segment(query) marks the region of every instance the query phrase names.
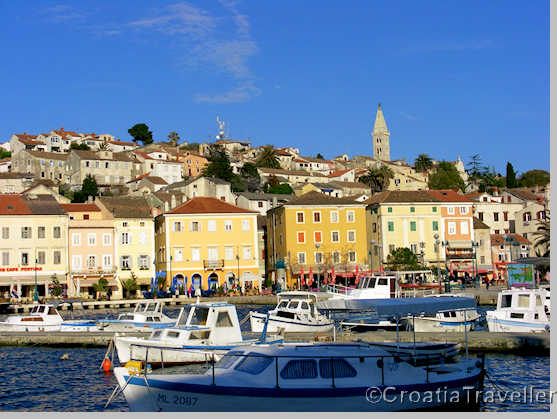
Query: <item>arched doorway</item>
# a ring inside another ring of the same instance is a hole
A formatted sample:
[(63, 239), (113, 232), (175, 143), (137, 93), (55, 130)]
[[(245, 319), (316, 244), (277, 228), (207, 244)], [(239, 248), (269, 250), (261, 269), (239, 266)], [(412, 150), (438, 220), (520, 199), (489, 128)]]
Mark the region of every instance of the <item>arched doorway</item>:
[(236, 277), (234, 273), (232, 272), (226, 273), (224, 286), (225, 287), (225, 291), (232, 290), (234, 287), (236, 281)]
[(185, 293), (186, 286), (185, 279), (184, 275), (180, 274), (178, 274), (174, 276), (173, 287), (175, 290), (176, 288), (179, 290), (179, 294), (181, 294)]
[(219, 286), (219, 280), (218, 275), (215, 271), (208, 276), (208, 290), (217, 291)]
[(201, 284), (202, 278), (200, 274), (196, 273), (197, 274), (193, 274), (191, 278), (191, 286), (195, 289), (201, 289)]

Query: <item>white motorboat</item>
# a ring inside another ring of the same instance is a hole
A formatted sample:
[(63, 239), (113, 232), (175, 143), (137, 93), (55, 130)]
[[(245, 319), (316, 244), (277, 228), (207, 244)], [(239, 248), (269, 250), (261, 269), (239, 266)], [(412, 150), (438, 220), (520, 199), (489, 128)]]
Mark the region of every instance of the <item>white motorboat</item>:
[(480, 315), (475, 308), (470, 308), (466, 309), (458, 309), (444, 310), (428, 315), (423, 313), (413, 317), (409, 316), (402, 319), (408, 329), (418, 332), (463, 332), (465, 327), (467, 332), (473, 329), (476, 321), (480, 320)]
[(45, 304), (39, 304), (34, 306), (28, 314), (9, 316), (4, 322), (0, 322), (0, 331), (59, 331), (63, 320), (59, 313), (53, 305)]
[(97, 324), (100, 330), (116, 332), (139, 330), (145, 330), (145, 328), (157, 329), (171, 327), (176, 323), (176, 319), (173, 319), (165, 315), (162, 311), (162, 306), (160, 301), (151, 300), (147, 300), (137, 304), (133, 312), (129, 312), (120, 314), (117, 319), (106, 319), (98, 320)]
[(550, 286), (548, 285), (539, 286), (541, 287), (539, 288), (545, 292), (545, 300), (544, 304), (546, 313), (549, 315), (550, 313)]
[(146, 361), (153, 366), (177, 365), (209, 361), (214, 353), (216, 360), (220, 359), (221, 355), (234, 347), (256, 342), (256, 340), (243, 340), (235, 306), (224, 302), (206, 303), (192, 304), (190, 309), (182, 309), (174, 326), (167, 328), (154, 330), (148, 338), (115, 336), (114, 341), (120, 363), (124, 364), (131, 360)]
[(486, 313), (489, 332), (541, 332), (550, 330), (550, 318), (546, 311), (545, 307), (546, 290), (532, 289), (519, 288), (500, 291), (498, 295), (497, 309)]
[(278, 344), (239, 347), (228, 353), (203, 375), (171, 374), (165, 375), (145, 374), (133, 375), (124, 367), (115, 368), (114, 373), (131, 411), (290, 411), (392, 411), (440, 408), (453, 404), (474, 405), (478, 392), (483, 389), (484, 361), (477, 358), (442, 364), (414, 365), (380, 347), (364, 344)]
[(335, 323), (317, 311), (315, 304), (317, 300), (317, 293), (297, 291), (289, 291), (277, 294), (278, 302), (276, 308), (269, 311), (267, 320), (267, 314), (250, 311), (250, 323), (252, 332), (262, 332), (267, 321), (267, 332), (278, 332), (280, 328), (287, 332), (325, 332), (333, 329)]
[(327, 292), (331, 299), (372, 299), (395, 298), (397, 295), (396, 288), (397, 280), (395, 276), (389, 275), (385, 275), (381, 276), (367, 276), (360, 278), (357, 288), (350, 288), (340, 285), (327, 285)]

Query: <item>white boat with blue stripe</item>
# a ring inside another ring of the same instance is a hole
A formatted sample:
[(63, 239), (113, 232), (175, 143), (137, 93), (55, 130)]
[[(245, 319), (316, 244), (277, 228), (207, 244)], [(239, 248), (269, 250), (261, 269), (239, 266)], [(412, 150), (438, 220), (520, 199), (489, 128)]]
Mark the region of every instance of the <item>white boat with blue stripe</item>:
[(475, 404), (476, 392), (483, 388), (484, 362), (482, 358), (468, 359), (447, 363), (416, 365), (379, 347), (365, 344), (286, 344), (280, 344), (239, 347), (228, 353), (202, 375), (182, 374), (132, 374), (124, 367), (115, 368), (114, 372), (121, 390), (131, 411), (183, 411), (192, 412), (221, 411), (391, 411), (439, 408), (451, 404)]
[(546, 305), (546, 291), (542, 289), (533, 289), (520, 288), (516, 289), (501, 290), (498, 295), (497, 309), (486, 313), (489, 332), (545, 332), (550, 330), (550, 321), (549, 310)]
[(97, 322), (99, 329), (105, 331), (119, 332), (150, 329), (159, 329), (173, 326), (177, 321), (165, 315), (162, 311), (162, 305), (160, 301), (152, 300), (146, 300), (137, 304), (133, 312), (124, 313), (119, 315), (117, 319), (102, 319)]

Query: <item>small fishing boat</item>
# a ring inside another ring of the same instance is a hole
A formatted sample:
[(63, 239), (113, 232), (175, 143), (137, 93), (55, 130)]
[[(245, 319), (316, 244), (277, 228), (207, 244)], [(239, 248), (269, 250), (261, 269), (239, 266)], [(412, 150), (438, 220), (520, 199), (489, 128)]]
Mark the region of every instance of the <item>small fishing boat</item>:
[(360, 278), (360, 279), (356, 288), (351, 288), (340, 285), (327, 285), (327, 292), (331, 299), (380, 299), (395, 298), (397, 295), (397, 280), (395, 276), (389, 275), (383, 275), (381, 276), (367, 276)]
[(120, 332), (138, 330), (145, 330), (145, 328), (157, 329), (171, 327), (176, 323), (176, 319), (173, 319), (165, 315), (162, 311), (162, 306), (160, 301), (151, 300), (147, 300), (137, 304), (133, 312), (129, 312), (120, 314), (117, 319), (107, 319), (97, 320), (98, 329), (105, 331)]
[(315, 304), (317, 300), (317, 293), (295, 291), (278, 293), (278, 302), (276, 308), (269, 311), (267, 320), (267, 314), (252, 311), (249, 313), (251, 329), (254, 332), (262, 332), (267, 321), (267, 332), (278, 332), (280, 328), (287, 332), (324, 332), (332, 330), (334, 326), (334, 322), (317, 311)]
[(503, 290), (498, 293), (497, 309), (486, 313), (489, 332), (542, 332), (550, 330), (550, 318), (546, 311), (546, 290), (519, 288), (513, 289)]
[(193, 363), (206, 362), (214, 355), (216, 360), (220, 359), (221, 355), (234, 347), (253, 343), (257, 340), (243, 340), (235, 306), (224, 302), (206, 303), (197, 302), (191, 305), (189, 309), (182, 308), (175, 325), (168, 328), (154, 330), (148, 338), (115, 336), (114, 341), (120, 363), (124, 364), (131, 360), (147, 361), (152, 367), (178, 365)]
[(455, 309), (439, 311), (428, 315), (423, 313), (417, 316), (409, 316), (401, 319), (407, 329), (419, 332), (460, 332), (464, 331), (464, 326), (468, 332), (473, 329), (476, 321), (480, 320), (480, 315), (474, 307), (469, 309)]
[(0, 322), (0, 331), (59, 331), (63, 320), (59, 313), (53, 305), (45, 304), (39, 304), (32, 307), (30, 312), (28, 314), (9, 316), (4, 322)]
[(352, 332), (359, 333), (384, 330), (385, 331), (395, 331), (397, 327), (396, 322), (390, 320), (374, 319), (370, 319), (366, 320), (362, 319), (359, 321), (340, 321), (340, 327), (346, 329), (350, 330)]
[(309, 344), (281, 344), (238, 347), (228, 353), (203, 375), (183, 374), (143, 374), (133, 375), (124, 367), (115, 368), (114, 373), (131, 411), (290, 411), (397, 411), (448, 407), (452, 404), (475, 405), (476, 394), (483, 389), (484, 359), (466, 359), (445, 364), (414, 365), (380, 347), (364, 344)]

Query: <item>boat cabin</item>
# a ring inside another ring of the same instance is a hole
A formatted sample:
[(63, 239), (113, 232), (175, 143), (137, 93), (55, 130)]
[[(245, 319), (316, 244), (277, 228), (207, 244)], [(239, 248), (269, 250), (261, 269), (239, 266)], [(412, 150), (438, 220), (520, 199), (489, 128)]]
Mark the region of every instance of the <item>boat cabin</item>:
[(282, 317), (293, 319), (297, 318), (297, 316), (316, 317), (319, 315), (315, 305), (317, 298), (315, 294), (303, 292), (284, 292), (278, 294), (278, 302), (276, 308), (269, 313)]
[(146, 302), (141, 302), (137, 304), (134, 310), (134, 313), (138, 313), (155, 312), (162, 313), (162, 309), (161, 302), (159, 301), (144, 301)]
[(505, 314), (505, 319), (522, 321), (533, 320), (538, 320), (543, 321), (548, 320), (545, 303), (545, 292), (538, 289), (522, 289), (513, 289), (501, 291), (498, 296), (497, 311), (501, 312)]

